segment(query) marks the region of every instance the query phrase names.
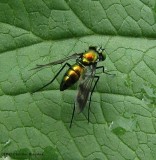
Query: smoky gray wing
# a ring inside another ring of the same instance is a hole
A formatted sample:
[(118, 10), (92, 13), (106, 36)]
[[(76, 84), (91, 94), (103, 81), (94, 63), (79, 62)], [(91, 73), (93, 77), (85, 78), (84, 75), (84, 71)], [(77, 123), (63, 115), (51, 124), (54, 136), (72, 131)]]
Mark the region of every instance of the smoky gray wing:
[(82, 112), (84, 108), (85, 107), (90, 93), (92, 88), (92, 84), (95, 74), (95, 68), (97, 67), (93, 66), (90, 66), (86, 67), (86, 68), (83, 74), (81, 75), (78, 86), (78, 92), (76, 98), (75, 105), (76, 109), (75, 107), (77, 113)]
[(68, 60), (73, 59), (77, 59), (79, 57), (81, 57), (79, 56), (83, 53), (76, 53), (72, 55), (59, 60), (45, 64), (37, 64), (36, 67), (35, 67), (29, 70), (31, 70), (40, 69), (44, 67), (47, 67), (59, 64), (61, 64)]

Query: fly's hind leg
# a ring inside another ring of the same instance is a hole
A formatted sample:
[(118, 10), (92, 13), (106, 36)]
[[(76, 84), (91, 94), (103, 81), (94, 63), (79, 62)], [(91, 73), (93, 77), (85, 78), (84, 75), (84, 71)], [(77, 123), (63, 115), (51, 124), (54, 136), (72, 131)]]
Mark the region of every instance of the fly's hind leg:
[(75, 110), (75, 104), (74, 102), (74, 106), (72, 115), (70, 125), (69, 127), (71, 128), (74, 116)]
[(65, 67), (67, 64), (68, 67), (72, 67), (71, 66), (69, 63), (65, 63), (55, 76), (52, 80), (40, 88), (35, 91), (36, 92), (40, 91), (41, 90), (52, 83), (57, 77), (60, 73)]

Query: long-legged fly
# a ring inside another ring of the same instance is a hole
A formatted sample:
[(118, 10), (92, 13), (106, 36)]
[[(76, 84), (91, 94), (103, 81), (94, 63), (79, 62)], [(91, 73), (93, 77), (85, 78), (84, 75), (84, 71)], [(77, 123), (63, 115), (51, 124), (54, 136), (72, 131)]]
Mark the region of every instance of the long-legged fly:
[[(43, 67), (53, 66), (59, 64), (66, 62), (61, 68), (52, 80), (36, 91), (36, 92), (42, 89), (52, 83), (64, 68), (67, 66), (69, 67), (62, 79), (62, 81), (60, 85), (60, 91), (64, 91), (65, 90), (74, 84), (78, 81), (78, 91), (74, 105), (73, 111), (71, 119), (70, 126), (71, 127), (75, 112), (79, 113), (82, 112), (88, 100), (89, 100), (88, 115), (88, 123), (89, 121), (89, 113), (92, 95), (95, 88), (99, 79), (99, 76), (95, 75), (96, 71), (96, 69), (102, 69), (102, 72), (105, 73), (104, 66), (98, 66), (97, 68), (97, 64), (99, 61), (103, 61), (106, 59), (106, 55), (104, 50), (102, 47), (90, 46), (88, 50), (83, 53), (76, 53), (63, 59), (46, 64), (40, 65), (36, 65), (36, 67), (32, 69), (40, 69)], [(76, 63), (72, 65), (71, 65), (65, 61), (69, 60), (70, 59), (76, 59)], [(95, 83), (93, 85), (93, 83), (94, 78), (95, 79)]]

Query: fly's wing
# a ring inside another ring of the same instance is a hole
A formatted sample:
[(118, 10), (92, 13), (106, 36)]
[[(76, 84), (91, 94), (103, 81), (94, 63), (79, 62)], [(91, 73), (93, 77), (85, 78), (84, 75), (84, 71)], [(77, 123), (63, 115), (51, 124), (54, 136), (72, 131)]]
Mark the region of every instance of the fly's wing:
[(86, 67), (84, 73), (81, 75), (78, 86), (78, 94), (77, 94), (75, 103), (76, 111), (77, 113), (82, 112), (82, 111), (84, 108), (87, 102), (90, 92), (92, 88), (92, 84), (95, 74), (95, 72), (96, 66), (91, 65), (91, 66)]
[(31, 70), (40, 69), (44, 67), (47, 67), (59, 64), (61, 64), (70, 59), (75, 59), (79, 57), (81, 57), (79, 56), (83, 53), (76, 53), (72, 55), (62, 59), (52, 62), (45, 64), (40, 64), (42, 65), (38, 64), (40, 65), (35, 65), (37, 66), (29, 70)]

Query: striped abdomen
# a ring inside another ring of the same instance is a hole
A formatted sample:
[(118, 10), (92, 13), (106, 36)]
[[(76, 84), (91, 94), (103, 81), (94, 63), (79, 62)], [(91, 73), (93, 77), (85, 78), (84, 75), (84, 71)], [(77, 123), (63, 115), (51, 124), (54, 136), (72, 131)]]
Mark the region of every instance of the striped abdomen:
[(84, 67), (79, 64), (75, 63), (77, 64), (72, 65), (67, 71), (64, 76), (60, 85), (60, 91), (62, 91), (68, 88), (78, 81), (84, 69)]

